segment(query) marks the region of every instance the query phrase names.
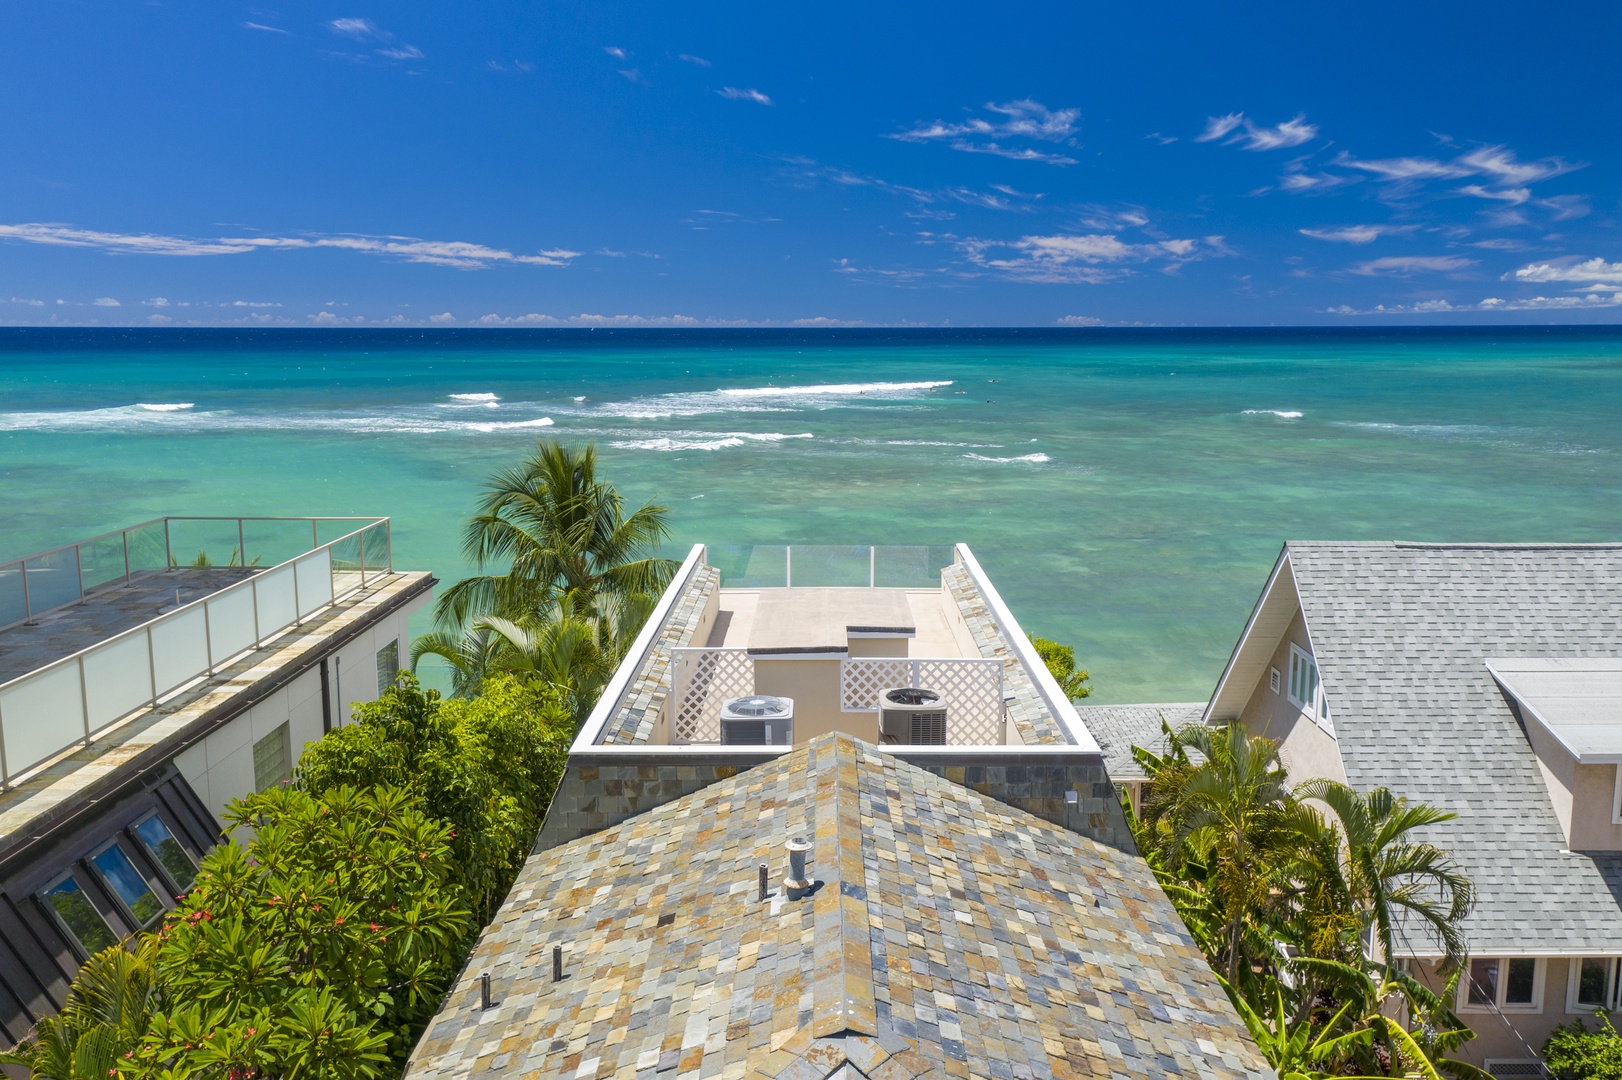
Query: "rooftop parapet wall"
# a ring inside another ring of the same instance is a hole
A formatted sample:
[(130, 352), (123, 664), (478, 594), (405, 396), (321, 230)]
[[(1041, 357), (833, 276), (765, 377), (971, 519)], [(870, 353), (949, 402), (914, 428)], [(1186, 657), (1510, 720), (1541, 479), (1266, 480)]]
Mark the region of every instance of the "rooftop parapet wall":
[(1028, 745), (1067, 744), (1071, 741), (1036, 688), (1030, 675), (1015, 653), (994, 616), (987, 599), (977, 586), (965, 565), (959, 563), (942, 571), (943, 584), (956, 604), (959, 613), (983, 657), (1004, 660), (1004, 698), (1009, 720), (1021, 743)]
[(611, 720), (601, 742), (609, 744), (646, 744), (652, 741), (672, 684), (672, 649), (703, 642), (714, 620), (721, 577), (715, 568), (705, 565), (697, 567), (671, 609), (657, 638), (637, 672), (636, 677)]

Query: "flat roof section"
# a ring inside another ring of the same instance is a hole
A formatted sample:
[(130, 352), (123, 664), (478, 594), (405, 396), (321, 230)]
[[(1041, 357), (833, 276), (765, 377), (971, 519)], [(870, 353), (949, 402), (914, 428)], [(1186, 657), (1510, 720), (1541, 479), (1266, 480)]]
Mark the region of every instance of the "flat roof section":
[(1580, 764), (1608, 764), (1622, 762), (1622, 658), (1532, 658), (1493, 658), (1486, 661), (1489, 672), (1533, 720), (1549, 731)]
[(147, 622), (179, 604), (187, 604), (262, 572), (260, 567), (181, 567), (134, 576), (131, 584), (108, 587), (87, 595), (82, 603), (41, 614), (33, 624), (22, 624), (0, 631), (0, 685)]

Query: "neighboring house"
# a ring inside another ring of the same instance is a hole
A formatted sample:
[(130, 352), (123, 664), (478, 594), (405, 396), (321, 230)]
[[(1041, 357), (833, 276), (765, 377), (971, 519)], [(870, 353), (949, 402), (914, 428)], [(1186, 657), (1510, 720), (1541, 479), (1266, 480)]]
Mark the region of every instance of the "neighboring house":
[[(1379, 786), (1457, 814), (1456, 820), (1432, 828), (1426, 838), (1451, 852), (1475, 886), (1478, 901), (1464, 928), (1472, 956), (1454, 1005), (1477, 1034), (1460, 1056), (1504, 1076), (1534, 1074), (1541, 1045), (1555, 1026), (1618, 1005), (1622, 937), (1622, 545), (1529, 545), (1293, 542), (1285, 545), (1203, 715), (1207, 723), (1241, 722), (1251, 732), (1277, 739), (1292, 780), (1331, 776), (1364, 791)], [(1411, 926), (1399, 938), (1402, 955), (1431, 986), (1440, 987), (1435, 943)], [(1117, 708), (1110, 716), (1116, 746), (1158, 736), (1159, 723)]]
[[(1272, 1076), (1132, 842), (1097, 745), (966, 546), (951, 548), (694, 548), (581, 731), (530, 860), (413, 1054), (406, 1075), (416, 1078), (507, 1076), (801, 1078)], [(805, 839), (808, 893), (789, 888), (785, 844)], [(892, 688), (932, 691), (893, 706), (880, 700)]]
[(173, 518), (162, 519), (0, 565), (0, 1046), (10, 1046), (59, 1009), (79, 964), (90, 954), (157, 923), (191, 882), (199, 859), (220, 837), (222, 811), (231, 800), (287, 780), (306, 743), (348, 720), (351, 702), (373, 700), (395, 675), (406, 653), (407, 620), (431, 595), (431, 575), (393, 571), (388, 518)]

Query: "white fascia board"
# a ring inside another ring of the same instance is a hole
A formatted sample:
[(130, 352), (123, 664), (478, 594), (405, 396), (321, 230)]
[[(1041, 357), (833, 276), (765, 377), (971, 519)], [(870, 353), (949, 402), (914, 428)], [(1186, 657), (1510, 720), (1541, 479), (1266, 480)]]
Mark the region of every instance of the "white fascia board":
[(1563, 738), (1558, 730), (1541, 715), (1531, 703), (1520, 696), (1509, 681), (1507, 676), (1499, 672), (1489, 659), (1485, 665), (1488, 671), (1499, 687), (1513, 699), (1525, 715), (1530, 718), (1563, 748), (1574, 761), (1580, 764), (1604, 764), (1622, 762), (1622, 755), (1614, 754), (1599, 755), (1593, 754), (1585, 756)]
[[(1250, 640), (1252, 631), (1274, 588), (1283, 569), (1289, 565), (1289, 548), (1287, 542), (1282, 548), (1273, 568), (1258, 598), (1202, 715), (1201, 722), (1211, 724), (1216, 706), (1227, 686), (1229, 678), (1237, 662)], [(1299, 610), (1299, 595), (1297, 595), (1297, 606)]]

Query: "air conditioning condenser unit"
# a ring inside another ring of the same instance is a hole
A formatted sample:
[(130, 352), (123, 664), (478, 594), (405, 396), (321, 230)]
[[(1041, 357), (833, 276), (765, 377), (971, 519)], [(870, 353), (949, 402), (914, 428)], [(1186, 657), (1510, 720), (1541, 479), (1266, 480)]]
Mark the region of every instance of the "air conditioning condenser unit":
[(946, 739), (947, 709), (940, 692), (922, 688), (896, 687), (880, 691), (880, 736), (886, 741), (910, 745), (945, 745)]
[(729, 699), (724, 702), (721, 711), (721, 744), (726, 745), (793, 745), (793, 713), (794, 703), (792, 698), (764, 695), (752, 695), (747, 697)]

